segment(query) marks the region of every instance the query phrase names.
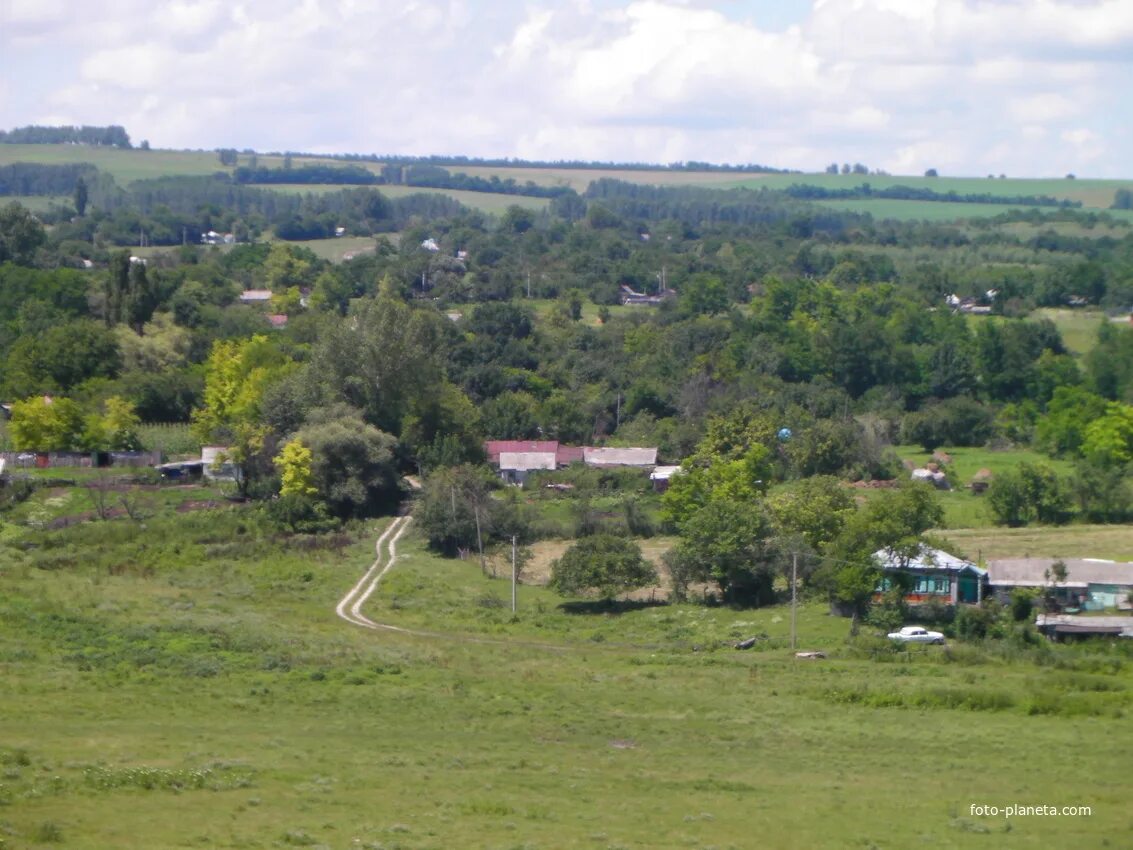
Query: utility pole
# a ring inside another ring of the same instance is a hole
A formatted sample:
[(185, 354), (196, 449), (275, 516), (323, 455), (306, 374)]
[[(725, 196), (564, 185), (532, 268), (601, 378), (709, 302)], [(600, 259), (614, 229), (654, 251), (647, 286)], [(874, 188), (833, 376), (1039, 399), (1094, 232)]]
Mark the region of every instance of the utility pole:
[(527, 272), (527, 298), (530, 299), (531, 297), (531, 273), (529, 269)]
[(797, 624), (797, 568), (798, 554), (796, 550), (792, 554), (791, 600), (791, 648), (793, 652), (796, 648)]
[(516, 535), (513, 535), (511, 540), (512, 546), (512, 562), (511, 585), (511, 610), (514, 615), (517, 609), (517, 598), (516, 594), (517, 576), (517, 540)]
[(486, 575), (486, 569), (481, 530), (479, 507), (479, 503), (474, 503), (474, 513), (477, 536), (477, 541), (479, 556), (480, 566), (482, 574)]

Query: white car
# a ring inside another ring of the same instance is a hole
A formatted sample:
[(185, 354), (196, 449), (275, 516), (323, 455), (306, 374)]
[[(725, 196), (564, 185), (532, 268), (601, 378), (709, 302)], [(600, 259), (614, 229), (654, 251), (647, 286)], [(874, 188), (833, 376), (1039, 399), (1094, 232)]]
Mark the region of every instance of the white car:
[(897, 632), (890, 633), (886, 636), (892, 640), (903, 642), (909, 642), (935, 644), (943, 644), (945, 641), (944, 635), (939, 632), (926, 630), (925, 628), (918, 626), (907, 626), (902, 628)]

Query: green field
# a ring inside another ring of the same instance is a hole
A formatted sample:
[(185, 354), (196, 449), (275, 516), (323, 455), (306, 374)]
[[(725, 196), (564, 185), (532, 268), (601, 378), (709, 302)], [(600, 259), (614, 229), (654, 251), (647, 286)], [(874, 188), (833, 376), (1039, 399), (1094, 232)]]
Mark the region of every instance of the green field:
[(989, 218), (1012, 210), (1025, 209), (1020, 207), (996, 204), (978, 204), (954, 202), (935, 202), (880, 199), (853, 199), (849, 200), (825, 200), (815, 201), (818, 205), (838, 210), (860, 213), (869, 213), (876, 220), (891, 219), (901, 221), (921, 220), (939, 222), (949, 222), (973, 218)]
[[(1128, 713), (1133, 707), (1131, 658), (1121, 647), (956, 646), (894, 653), (884, 641), (844, 642), (849, 624), (817, 602), (801, 606), (800, 646), (829, 652), (826, 661), (796, 661), (788, 650), (788, 609), (736, 610), (691, 605), (571, 608), (542, 587), (520, 586), (518, 615), (507, 610), (507, 583), (483, 577), (474, 563), (433, 558), (413, 535), (364, 613), (376, 620), (446, 635), (430, 638), (359, 629), (334, 617), (334, 604), (368, 567), (382, 521), (318, 543), (273, 533), (253, 509), (154, 514), (141, 525), (126, 519), (87, 523), (49, 532), (9, 524), (0, 534), (0, 714), (0, 840), (8, 847), (139, 848), (209, 847), (448, 848), (847, 848), (1121, 847), (1131, 843)], [(1090, 805), (1090, 816), (997, 818), (972, 815), (971, 805)], [(735, 652), (733, 641), (766, 634), (750, 653)], [(1058, 770), (1035, 769), (1035, 753)]]
[[(448, 170), (483, 177), (495, 176), (547, 186), (569, 186), (582, 193), (593, 180), (605, 177), (652, 185), (727, 188), (739, 187), (780, 189), (799, 183), (834, 188), (851, 188), (866, 183), (878, 189), (894, 185), (930, 188), (937, 192), (986, 193), (1011, 196), (1042, 195), (1080, 201), (1087, 209), (1108, 210), (1117, 188), (1133, 186), (1129, 181), (1055, 178), (1018, 178), (890, 176), (848, 174), (771, 174), (747, 175), (738, 173), (620, 169), (534, 167), (452, 166)], [(122, 186), (139, 179), (176, 175), (206, 175), (229, 170), (220, 164), (214, 151), (125, 150), (71, 145), (0, 145), (0, 165), (16, 162), (89, 162), (111, 174)], [(1004, 205), (878, 200), (822, 201), (833, 208), (869, 212), (877, 218), (945, 220), (996, 215), (1014, 207)], [(514, 203), (537, 210), (546, 206), (547, 199), (452, 190), (424, 190), (408, 187), (382, 187), (382, 191), (394, 197), (417, 191), (433, 191), (449, 195), (470, 206), (496, 214)], [(294, 164), (314, 163), (349, 164), (380, 172), (383, 163), (358, 162), (294, 156)], [(272, 187), (284, 191), (333, 191), (341, 186)], [(260, 166), (281, 167), (283, 157), (258, 155)], [(1110, 211), (1116, 218), (1133, 222), (1133, 211)], [(240, 164), (246, 164), (248, 157), (240, 154)]]
[(125, 150), (116, 148), (76, 145), (0, 144), (0, 166), (16, 162), (29, 162), (49, 164), (86, 162), (110, 174), (122, 186), (135, 180), (182, 175), (197, 176), (229, 171), (227, 167), (221, 165), (215, 152), (155, 150), (145, 151), (139, 149)]
[[(993, 516), (983, 495), (973, 493), (968, 487), (976, 473), (987, 468), (994, 476), (1023, 463), (1037, 463), (1051, 466), (1059, 475), (1066, 476), (1073, 471), (1073, 464), (1066, 460), (1051, 458), (1039, 452), (1023, 449), (1000, 450), (966, 447), (947, 447), (940, 450), (950, 457), (951, 461), (943, 466), (951, 486), (950, 490), (940, 492), (939, 497), (945, 512), (944, 533), (951, 538), (953, 529), (991, 529), (994, 525)], [(917, 446), (895, 446), (900, 459), (919, 468), (933, 460), (933, 456)]]
[[(658, 171), (623, 169), (585, 169), (502, 167), (453, 167), (470, 175), (510, 177), (521, 183), (530, 180), (540, 185), (567, 185), (581, 192), (593, 180), (605, 177), (655, 185), (690, 185), (717, 188), (761, 188), (782, 189), (795, 184), (815, 185), (835, 189), (849, 189), (868, 182), (875, 190), (897, 185), (930, 189), (942, 193), (953, 191), (963, 194), (984, 193), (1011, 196), (1043, 195), (1082, 202), (1084, 207), (1106, 209), (1112, 204), (1116, 189), (1133, 186), (1128, 180), (1113, 180), (1021, 178), (991, 179), (984, 177), (938, 177), (843, 174), (803, 173), (749, 175), (723, 172)], [(925, 202), (933, 205), (948, 206), (942, 203)], [(963, 206), (993, 206), (961, 204)]]

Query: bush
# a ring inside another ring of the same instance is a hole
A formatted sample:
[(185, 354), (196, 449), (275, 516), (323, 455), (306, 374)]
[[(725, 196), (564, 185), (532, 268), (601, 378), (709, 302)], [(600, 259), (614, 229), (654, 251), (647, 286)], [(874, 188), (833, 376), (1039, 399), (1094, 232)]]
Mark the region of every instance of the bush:
[(997, 613), (989, 606), (964, 606), (957, 612), (954, 623), (956, 635), (965, 640), (985, 639), (993, 632), (997, 619)]
[(1066, 485), (1048, 465), (1035, 463), (1021, 463), (1017, 468), (1003, 472), (995, 478), (988, 491), (987, 500), (997, 524), (1013, 527), (1024, 526), (1034, 521), (1057, 524), (1066, 522), (1069, 518), (1069, 499)]
[(646, 586), (657, 581), (656, 571), (642, 556), (640, 548), (632, 540), (605, 534), (597, 534), (578, 541), (553, 563), (551, 585), (559, 593), (576, 594), (594, 591), (606, 599), (612, 599), (620, 593)]
[(1034, 609), (1035, 595), (1034, 591), (1023, 588), (1017, 588), (1011, 592), (1010, 607), (1012, 618), (1017, 622), (1029, 621)]

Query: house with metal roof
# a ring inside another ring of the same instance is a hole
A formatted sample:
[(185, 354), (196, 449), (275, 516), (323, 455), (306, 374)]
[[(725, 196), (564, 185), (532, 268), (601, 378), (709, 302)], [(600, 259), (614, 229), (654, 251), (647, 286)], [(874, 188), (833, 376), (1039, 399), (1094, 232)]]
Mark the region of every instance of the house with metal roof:
[(906, 587), (905, 600), (907, 604), (916, 605), (937, 602), (943, 604), (978, 604), (984, 598), (988, 572), (971, 562), (923, 544), (911, 557), (884, 548), (873, 554), (886, 574), (877, 590), (878, 597), (899, 582)]
[[(1084, 558), (1005, 558), (988, 560), (989, 584), (991, 590), (998, 598), (1006, 600), (1015, 588), (1027, 588), (1049, 592), (1063, 605), (1087, 611), (1100, 611), (1113, 608), (1130, 608), (1129, 594), (1133, 592), (1133, 563)], [(1059, 560), (1066, 568), (1065, 581), (1054, 581), (1054, 564)]]
[(502, 452), (515, 453), (540, 452), (550, 452), (555, 453), (559, 447), (558, 441), (506, 440), (489, 440), (484, 443), (484, 447), (489, 463), (493, 465), (498, 465), (500, 461), (500, 456)]

